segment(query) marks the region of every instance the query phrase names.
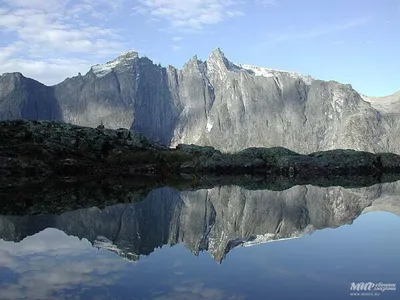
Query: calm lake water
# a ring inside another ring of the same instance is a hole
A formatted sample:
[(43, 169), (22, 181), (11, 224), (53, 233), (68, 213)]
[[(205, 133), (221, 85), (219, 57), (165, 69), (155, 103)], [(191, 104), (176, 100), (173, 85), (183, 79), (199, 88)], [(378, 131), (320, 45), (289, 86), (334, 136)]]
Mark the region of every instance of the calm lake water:
[[(0, 216), (0, 299), (352, 299), (356, 298), (389, 299), (400, 299), (400, 216), (400, 182), (362, 188), (348, 189), (337, 187), (296, 186), (285, 191), (247, 190), (233, 186), (194, 191), (179, 192), (171, 188), (163, 188), (152, 191), (143, 202), (117, 205), (102, 209), (87, 208), (56, 215), (28, 216)], [(367, 282), (397, 284), (397, 291), (352, 291), (349, 287), (354, 283)], [(369, 297), (361, 293), (372, 293)]]

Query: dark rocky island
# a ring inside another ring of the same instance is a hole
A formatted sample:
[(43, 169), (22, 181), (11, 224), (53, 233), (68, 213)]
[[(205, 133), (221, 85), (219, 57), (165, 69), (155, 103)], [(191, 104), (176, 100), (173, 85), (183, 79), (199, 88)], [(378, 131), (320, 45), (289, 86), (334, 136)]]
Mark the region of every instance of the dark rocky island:
[[(120, 202), (141, 200), (152, 189), (162, 186), (172, 186), (179, 189), (196, 189), (233, 184), (253, 189), (266, 188), (276, 190), (283, 190), (298, 184), (357, 186), (367, 186), (379, 182), (398, 180), (400, 171), (400, 156), (389, 153), (373, 153), (350, 150), (333, 150), (302, 155), (284, 148), (250, 148), (234, 153), (223, 153), (211, 147), (188, 145), (180, 145), (172, 149), (151, 142), (142, 135), (125, 129), (88, 128), (60, 122), (15, 120), (0, 122), (0, 196), (2, 204), (2, 213), (22, 213), (30, 210), (32, 206), (39, 206), (41, 211), (62, 211), (75, 208), (93, 206), (102, 206)], [(49, 205), (56, 201), (60, 206)], [(92, 199), (89, 204), (85, 199)]]

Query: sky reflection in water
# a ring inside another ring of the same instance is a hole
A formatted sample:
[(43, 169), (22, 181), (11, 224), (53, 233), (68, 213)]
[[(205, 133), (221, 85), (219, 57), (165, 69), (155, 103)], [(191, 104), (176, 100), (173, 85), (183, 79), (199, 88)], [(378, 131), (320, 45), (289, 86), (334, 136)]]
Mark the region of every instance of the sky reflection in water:
[[(25, 297), (29, 299), (69, 298), (78, 299), (257, 299), (263, 298), (280, 299), (336, 299), (351, 298), (349, 288), (351, 282), (369, 281), (399, 284), (400, 274), (400, 241), (398, 233), (400, 229), (400, 218), (396, 215), (385, 212), (371, 212), (360, 216), (352, 225), (347, 225), (334, 229), (324, 229), (297, 239), (268, 243), (250, 247), (238, 247), (229, 252), (222, 264), (216, 263), (208, 253), (203, 252), (197, 257), (181, 244), (159, 248), (150, 255), (135, 262), (124, 259), (112, 252), (94, 247), (85, 239), (80, 240), (61, 231), (49, 228), (25, 239), (19, 243), (0, 241), (0, 299), (17, 299)], [(388, 291), (381, 295), (378, 299), (399, 299), (399, 291), (393, 292)]]

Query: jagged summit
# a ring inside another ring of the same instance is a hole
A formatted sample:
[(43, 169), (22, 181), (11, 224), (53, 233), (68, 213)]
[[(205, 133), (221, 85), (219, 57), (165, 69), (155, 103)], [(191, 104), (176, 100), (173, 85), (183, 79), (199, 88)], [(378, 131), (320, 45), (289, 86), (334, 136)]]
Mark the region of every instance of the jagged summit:
[(131, 65), (133, 60), (137, 59), (139, 57), (137, 52), (135, 51), (130, 51), (123, 53), (113, 60), (108, 62), (104, 64), (98, 64), (94, 65), (91, 69), (98, 77), (102, 77), (108, 74), (115, 68), (118, 66), (129, 66)]
[[(229, 60), (221, 48), (218, 47), (213, 50), (205, 61), (200, 60), (196, 54), (183, 66), (186, 67), (201, 64), (205, 64), (209, 73), (218, 74), (222, 79), (224, 76), (224, 72), (230, 71), (235, 72), (240, 72), (242, 71), (254, 76), (267, 78), (281, 75), (303, 80), (307, 84), (311, 84), (314, 79), (308, 75), (303, 75), (297, 72), (292, 71), (280, 70), (239, 63), (234, 63)], [(139, 58), (138, 52), (132, 50), (121, 54), (113, 60), (103, 64), (95, 64), (91, 69), (98, 77), (102, 77), (110, 73), (115, 68), (118, 66), (130, 66), (133, 60)]]
[(232, 70), (232, 64), (226, 57), (224, 53), (220, 48), (215, 48), (211, 53), (205, 62), (206, 67), (209, 74), (213, 74), (217, 75), (220, 79), (222, 79), (226, 76), (226, 72)]
[[(310, 85), (314, 79), (310, 76), (301, 74), (297, 72), (291, 71), (274, 69), (256, 66), (248, 64), (238, 63), (231, 62), (225, 55), (221, 48), (217, 47), (211, 53), (207, 59), (206, 62), (208, 69), (212, 72), (217, 70), (223, 72), (223, 71), (240, 72), (245, 72), (253, 76), (266, 78), (280, 76), (285, 76), (301, 80), (308, 85)], [(221, 76), (223, 75), (219, 72)]]
[(198, 55), (195, 55), (192, 57), (185, 63), (183, 68), (188, 67), (194, 64), (196, 65), (200, 61), (198, 57)]
[(110, 62), (93, 66), (87, 75), (73, 77), (55, 86), (47, 87), (39, 83), (10, 76), (0, 77), (0, 119), (24, 118), (60, 120), (74, 124), (92, 127), (97, 127), (102, 121), (107, 128), (126, 128), (143, 134), (150, 139), (164, 145), (174, 147), (179, 144), (209, 145), (226, 152), (237, 151), (251, 147), (284, 147), (300, 153), (307, 153), (338, 148), (362, 150), (372, 152), (389, 152), (400, 153), (400, 141), (398, 137), (400, 103), (397, 96), (383, 99), (367, 99), (368, 103), (353, 89), (348, 85), (332, 81), (315, 80), (311, 77), (302, 75), (296, 72), (278, 70), (230, 61), (220, 48), (215, 48), (204, 62), (195, 56), (182, 68), (164, 68), (144, 56), (139, 57), (136, 51), (125, 52)]
[(138, 56), (138, 52), (134, 50), (130, 50), (130, 51), (125, 52), (119, 55), (118, 58), (129, 59), (133, 58), (137, 58)]
[(218, 47), (216, 48), (210, 53), (209, 58), (214, 57), (222, 58), (226, 58), (225, 53), (221, 50), (222, 49)]
[(226, 57), (224, 53), (220, 48), (217, 48), (213, 50), (206, 60), (206, 63), (211, 64), (213, 63), (218, 64), (223, 64), (227, 67), (229, 67), (230, 62), (229, 61)]

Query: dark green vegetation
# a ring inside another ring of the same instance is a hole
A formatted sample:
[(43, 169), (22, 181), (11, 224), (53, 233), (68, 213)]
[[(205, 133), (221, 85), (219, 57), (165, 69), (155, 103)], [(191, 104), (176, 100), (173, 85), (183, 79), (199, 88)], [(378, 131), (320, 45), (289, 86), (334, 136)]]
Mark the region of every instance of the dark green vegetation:
[[(89, 206), (100, 206), (120, 202), (141, 200), (151, 189), (162, 186), (171, 186), (179, 189), (208, 188), (218, 185), (238, 185), (250, 189), (264, 189), (283, 190), (298, 184), (357, 186), (365, 186), (384, 181), (392, 181), (400, 179), (400, 156), (387, 153), (375, 154), (350, 150), (335, 150), (315, 153), (308, 155), (301, 155), (284, 148), (249, 148), (233, 154), (222, 153), (214, 148), (191, 145), (180, 145), (173, 150), (150, 142), (143, 136), (124, 129), (114, 130), (99, 128), (95, 129), (57, 122), (22, 121), (0, 121), (0, 185), (1, 213), (30, 211), (53, 212)], [(54, 201), (57, 205), (48, 205)]]

